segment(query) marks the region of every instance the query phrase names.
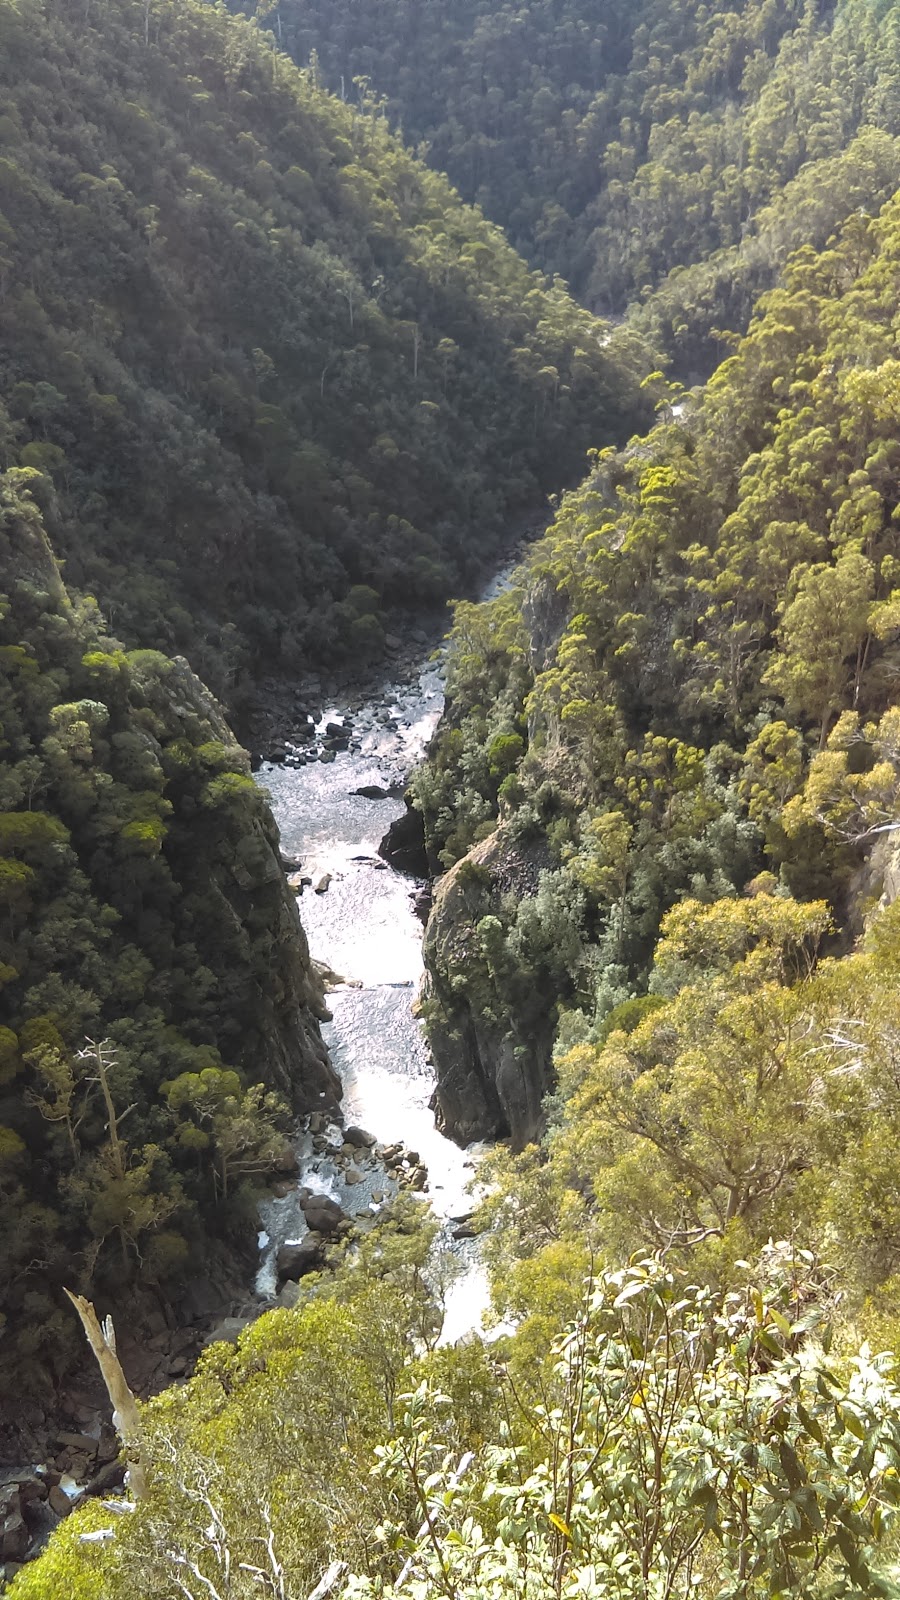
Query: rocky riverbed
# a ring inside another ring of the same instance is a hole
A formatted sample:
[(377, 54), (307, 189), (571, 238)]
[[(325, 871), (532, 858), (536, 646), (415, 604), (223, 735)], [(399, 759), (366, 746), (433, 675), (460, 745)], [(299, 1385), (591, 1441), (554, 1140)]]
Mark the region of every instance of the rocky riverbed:
[(448, 1297), (443, 1337), (449, 1340), (478, 1325), (487, 1300), (486, 1281), (468, 1223), (477, 1151), (461, 1149), (438, 1132), (431, 1104), (435, 1078), (413, 1007), (422, 973), (422, 922), (429, 896), (421, 837), (401, 798), (408, 775), (432, 736), (443, 706), (442, 662), (439, 657), (387, 686), (373, 702), (320, 706), (305, 738), (286, 738), (256, 775), (269, 793), (282, 836), (282, 849), (313, 956), (324, 979), (331, 1018), (322, 1029), (344, 1086), (343, 1125), (314, 1115), (298, 1140), (299, 1180), (264, 1204), (257, 1294), (289, 1304), (297, 1295), (292, 1281), (318, 1266), (327, 1243), (317, 1222), (324, 1200), (334, 1207), (332, 1232), (367, 1225), (401, 1188), (428, 1199), (441, 1224), (441, 1244), (459, 1256), (460, 1274)]

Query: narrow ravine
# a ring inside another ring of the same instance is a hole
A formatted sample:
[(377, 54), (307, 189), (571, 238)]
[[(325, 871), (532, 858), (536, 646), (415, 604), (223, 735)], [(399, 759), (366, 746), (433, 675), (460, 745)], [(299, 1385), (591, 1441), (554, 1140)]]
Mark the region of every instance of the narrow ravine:
[[(440, 1243), (458, 1256), (461, 1272), (446, 1294), (442, 1342), (452, 1342), (481, 1323), (489, 1292), (477, 1240), (456, 1238), (474, 1202), (470, 1190), (479, 1149), (462, 1150), (438, 1132), (430, 1104), (435, 1082), (423, 1033), (413, 1009), (422, 975), (422, 926), (412, 905), (421, 884), (378, 859), (377, 848), (390, 825), (404, 810), (402, 791), (409, 773), (426, 749), (443, 709), (442, 661), (438, 658), (353, 712), (339, 705), (324, 706), (318, 727), (343, 724), (350, 732), (350, 747), (327, 760), (309, 759), (309, 745), (296, 747), (301, 765), (264, 763), (256, 777), (268, 792), (281, 834), (283, 854), (302, 863), (297, 875), (313, 880), (302, 889), (299, 906), (312, 957), (348, 981), (327, 995), (333, 1019), (322, 1030), (344, 1085), (343, 1121), (374, 1134), (380, 1147), (404, 1146), (428, 1172), (422, 1191), (442, 1224)], [(302, 1188), (330, 1196), (355, 1218), (371, 1217), (396, 1191), (397, 1183), (385, 1179), (384, 1165), (363, 1149), (350, 1165), (339, 1156), (343, 1136), (336, 1126), (300, 1137), (300, 1182), (263, 1205), (257, 1294), (269, 1300), (278, 1290), (278, 1248), (302, 1240), (306, 1229), (299, 1193)], [(355, 792), (363, 788), (381, 789), (386, 798), (367, 798)], [(495, 594), (509, 576), (503, 571), (483, 596)]]

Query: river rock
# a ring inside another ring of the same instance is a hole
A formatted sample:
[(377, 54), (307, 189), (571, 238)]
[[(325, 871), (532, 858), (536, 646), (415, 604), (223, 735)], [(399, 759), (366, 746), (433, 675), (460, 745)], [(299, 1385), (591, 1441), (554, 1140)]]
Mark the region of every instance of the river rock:
[(344, 1172), (344, 1179), (347, 1184), (352, 1186), (358, 1184), (364, 1180), (364, 1175), (356, 1166), (351, 1163), (346, 1168)]
[(236, 1343), (240, 1335), (244, 1330), (255, 1318), (249, 1316), (233, 1316), (225, 1317), (208, 1332), (203, 1341), (204, 1347), (218, 1341)]
[(389, 790), (377, 784), (366, 784), (352, 791), (353, 795), (372, 800), (381, 800), (389, 798)]
[(390, 825), (378, 848), (379, 855), (397, 871), (419, 877), (427, 876), (428, 870), (423, 819), (421, 813), (414, 810), (407, 804), (407, 810)]
[(332, 880), (332, 874), (326, 871), (315, 885), (315, 894), (320, 895), (326, 893)]
[(55, 1485), (49, 1489), (48, 1499), (50, 1507), (60, 1517), (66, 1516), (71, 1511), (73, 1502), (65, 1491), (59, 1485)]
[[(318, 973), (326, 990), (340, 987), (348, 984), (348, 980), (333, 969), (327, 963), (314, 959), (313, 966)], [(324, 892), (317, 889), (317, 893)]]
[(279, 852), (279, 858), (283, 869), (287, 874), (297, 873), (302, 869), (303, 863), (300, 857), (293, 855), (286, 855)]
[(120, 1487), (124, 1482), (126, 1468), (124, 1462), (118, 1459), (114, 1459), (101, 1466), (86, 1486), (85, 1492), (92, 1496), (107, 1494), (114, 1489)]
[(332, 748), (322, 749), (317, 759), (322, 763), (332, 763), (336, 758), (336, 751)]
[(358, 1126), (352, 1125), (344, 1129), (344, 1139), (345, 1143), (360, 1149), (373, 1147), (376, 1143), (376, 1137)]
[(0, 1494), (0, 1558), (4, 1561), (22, 1561), (31, 1543), (31, 1534), (23, 1514), (23, 1502), (18, 1484), (7, 1486)]
[(80, 1451), (92, 1457), (96, 1452), (99, 1441), (91, 1436), (80, 1433), (62, 1431), (56, 1434), (56, 1442), (72, 1449)]
[(346, 1220), (346, 1213), (338, 1202), (325, 1195), (314, 1194), (301, 1200), (302, 1209), (309, 1228), (321, 1234), (330, 1235), (336, 1232), (342, 1222)]
[(414, 913), (422, 923), (426, 924), (433, 905), (433, 890), (429, 884), (415, 893), (412, 899)]
[(320, 1233), (311, 1233), (300, 1242), (293, 1241), (284, 1243), (279, 1249), (277, 1255), (277, 1268), (279, 1279), (296, 1281), (308, 1273), (315, 1270), (322, 1264), (324, 1253), (324, 1243)]

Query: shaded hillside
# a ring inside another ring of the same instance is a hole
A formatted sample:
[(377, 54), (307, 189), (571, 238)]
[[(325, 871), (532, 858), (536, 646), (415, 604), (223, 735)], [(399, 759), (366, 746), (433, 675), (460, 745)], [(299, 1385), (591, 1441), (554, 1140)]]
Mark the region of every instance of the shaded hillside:
[[(726, 351), (711, 330), (744, 330), (757, 294), (770, 285), (790, 249), (806, 241), (819, 244), (854, 204), (876, 209), (900, 177), (893, 136), (900, 132), (899, 9), (893, 0), (788, 0), (715, 0), (637, 0), (531, 0), (499, 7), (482, 0), (411, 0), (387, 7), (379, 0), (274, 0), (261, 9), (277, 40), (304, 66), (314, 52), (321, 80), (354, 100), (363, 85), (380, 97), (407, 140), (504, 228), (512, 242), (535, 264), (566, 277), (578, 297), (604, 312), (619, 313), (664, 286), (662, 307), (650, 309), (648, 325), (674, 357), (682, 376), (705, 375)], [(668, 282), (667, 278), (713, 257), (717, 269)], [(872, 145), (872, 130), (890, 136)]]
[(637, 417), (633, 383), (598, 346), (598, 326), (559, 289), (531, 275), (497, 232), (398, 145), (377, 113), (359, 116), (313, 87), (249, 25), (191, 0), (117, 0), (85, 14), (49, 0), (2, 0), (0, 7), (0, 377), (2, 462), (40, 469), (49, 482), (38, 492), (70, 581), (95, 592), (112, 627), (129, 643), (185, 652), (205, 680), (235, 703), (248, 670), (296, 673), (304, 663), (378, 656), (384, 609), (438, 602), (489, 555), (511, 513), (577, 475), (587, 446), (629, 432)]
[(47, 1393), (76, 1345), (59, 1286), (74, 1283), (121, 1302), (137, 1279), (177, 1297), (185, 1274), (202, 1266), (209, 1236), (254, 1225), (242, 1184), (282, 1156), (287, 1111), (333, 1104), (339, 1090), (319, 1034), (322, 997), (279, 860), (274, 822), (219, 707), (183, 660), (144, 650), (127, 652), (107, 635), (96, 605), (67, 595), (28, 489), (37, 475), (15, 470), (0, 478), (0, 1035), (0, 1225), (4, 1313), (3, 1384)]

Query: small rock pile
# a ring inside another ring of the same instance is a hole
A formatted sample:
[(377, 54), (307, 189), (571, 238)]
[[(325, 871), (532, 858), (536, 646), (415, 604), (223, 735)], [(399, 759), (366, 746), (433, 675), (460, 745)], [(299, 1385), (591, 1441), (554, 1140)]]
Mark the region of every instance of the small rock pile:
[(94, 1422), (95, 1434), (60, 1430), (53, 1439), (54, 1453), (41, 1465), (13, 1469), (0, 1476), (0, 1558), (5, 1578), (10, 1580), (21, 1564), (32, 1555), (62, 1518), (87, 1495), (100, 1496), (119, 1488), (124, 1480), (124, 1467), (119, 1458), (119, 1445), (112, 1427)]
[(386, 1168), (394, 1174), (401, 1188), (417, 1192), (423, 1192), (427, 1189), (428, 1173), (426, 1166), (420, 1161), (419, 1153), (405, 1148), (401, 1143), (380, 1148), (380, 1156)]

